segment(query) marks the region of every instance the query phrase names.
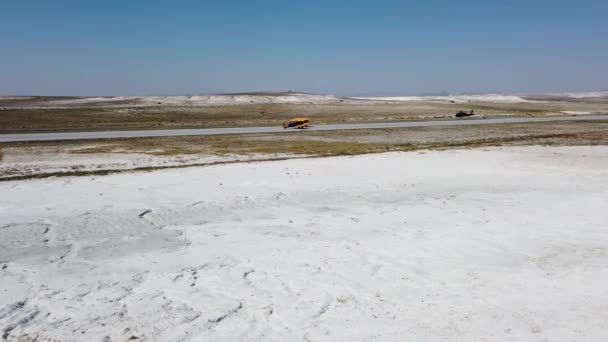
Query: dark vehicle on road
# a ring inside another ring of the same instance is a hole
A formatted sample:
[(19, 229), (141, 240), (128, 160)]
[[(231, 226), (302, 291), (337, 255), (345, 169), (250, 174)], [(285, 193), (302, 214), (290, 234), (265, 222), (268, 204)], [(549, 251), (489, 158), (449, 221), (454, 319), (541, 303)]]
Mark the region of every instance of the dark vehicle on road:
[(470, 113), (467, 113), (463, 111), (461, 111), (456, 114), (455, 113), (455, 117), (460, 118), (465, 117), (472, 116), (474, 115), (474, 111), (472, 110), (471, 109)]

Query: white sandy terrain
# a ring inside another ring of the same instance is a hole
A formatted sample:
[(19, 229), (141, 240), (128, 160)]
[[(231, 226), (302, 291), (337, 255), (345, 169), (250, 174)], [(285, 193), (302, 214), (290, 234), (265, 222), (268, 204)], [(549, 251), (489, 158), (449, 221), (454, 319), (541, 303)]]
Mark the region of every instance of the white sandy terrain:
[[(42, 101), (27, 102), (12, 104), (4, 107), (0, 106), (0, 109), (10, 109), (16, 107), (22, 109), (51, 108), (66, 108), (82, 106), (109, 107), (121, 107), (128, 106), (132, 107), (167, 106), (190, 106), (195, 107), (199, 106), (220, 105), (257, 104), (270, 104), (274, 103), (293, 104), (307, 104), (346, 103), (360, 103), (360, 100), (339, 97), (332, 95), (326, 95), (299, 93), (274, 93), (260, 94), (253, 93), (249, 94), (234, 94), (206, 95), (180, 96), (116, 96), (94, 97), (86, 97), (67, 99), (50, 99)], [(3, 100), (35, 100), (35, 98), (29, 97), (0, 97), (0, 105)]]
[(173, 96), (151, 97), (140, 97), (141, 101), (156, 104), (183, 105), (212, 105), (235, 104), (264, 103), (313, 103), (336, 102), (340, 101), (337, 97), (330, 95), (322, 95), (293, 93), (284, 95), (210, 95), (188, 96)]
[[(270, 92), (268, 93), (256, 93), (174, 96), (110, 96), (84, 97), (68, 99), (49, 99), (44, 101), (11, 105), (0, 109), (9, 109), (15, 107), (26, 109), (45, 108), (49, 107), (56, 108), (65, 108), (91, 105), (105, 107), (119, 107), (127, 105), (136, 107), (165, 105), (172, 106), (194, 106), (253, 104), (269, 104), (273, 103), (294, 104), (329, 104), (336, 103), (355, 104), (381, 102), (397, 102), (420, 101), (464, 103), (473, 102), (514, 103), (533, 102), (542, 102), (542, 97), (534, 100), (524, 98), (527, 94), (502, 94), (498, 93), (440, 96), (396, 96), (380, 97), (376, 96), (360, 97), (343, 97), (332, 95), (291, 92), (292, 93)], [(608, 97), (608, 91), (600, 91), (596, 92), (578, 92), (562, 93), (530, 94), (534, 96), (563, 97), (575, 99), (587, 99)], [(34, 100), (35, 97), (0, 96), (0, 102), (12, 100)]]
[(246, 155), (226, 154), (221, 156), (201, 153), (197, 154), (157, 155), (131, 152), (122, 154), (119, 149), (114, 151), (117, 153), (99, 153), (89, 154), (73, 153), (79, 149), (58, 153), (54, 150), (46, 150), (44, 146), (37, 146), (27, 154), (15, 147), (3, 147), (4, 156), (0, 162), (0, 179), (21, 176), (32, 176), (44, 174), (61, 173), (80, 171), (118, 170), (130, 170), (144, 167), (149, 168), (216, 164), (220, 163), (243, 162), (258, 160), (266, 160), (290, 158), (303, 155), (287, 154), (250, 154)]
[(23, 100), (32, 99), (35, 97), (31, 96), (0, 96), (0, 101), (13, 100)]
[(44, 106), (51, 107), (95, 104), (105, 106), (124, 106), (126, 101), (135, 106), (150, 106), (165, 105), (188, 106), (223, 105), (245, 104), (290, 103), (308, 104), (319, 103), (334, 103), (343, 102), (344, 99), (331, 95), (324, 95), (297, 93), (273, 94), (264, 95), (252, 93), (252, 94), (201, 95), (185, 96), (124, 96), (102, 97), (86, 97), (74, 99), (69, 99), (51, 100), (44, 103)]
[(547, 95), (560, 96), (561, 96), (580, 99), (589, 98), (591, 98), (608, 97), (608, 91), (601, 91), (597, 92), (581, 92), (559, 93), (552, 93)]
[(365, 100), (384, 101), (442, 101), (458, 103), (475, 102), (503, 102), (507, 103), (530, 102), (530, 101), (518, 96), (499, 94), (481, 94), (477, 95), (460, 95), (438, 96), (416, 96), (394, 97), (357, 97), (357, 99)]
[(13, 341), (372, 341), (608, 341), (608, 228), (608, 146), (595, 147), (520, 147), (385, 154), (225, 165), (105, 176), (0, 182), (0, 339)]
[(138, 99), (138, 97), (130, 96), (110, 96), (108, 97), (86, 97), (74, 99), (56, 100), (52, 100), (48, 103), (58, 105), (73, 104), (83, 104), (83, 105), (91, 103), (104, 102), (113, 102), (118, 101), (133, 100)]

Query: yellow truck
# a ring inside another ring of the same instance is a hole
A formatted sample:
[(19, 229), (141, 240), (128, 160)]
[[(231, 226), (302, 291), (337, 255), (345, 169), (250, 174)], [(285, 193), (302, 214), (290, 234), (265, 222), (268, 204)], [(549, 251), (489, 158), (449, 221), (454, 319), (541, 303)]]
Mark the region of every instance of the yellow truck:
[(310, 119), (308, 118), (294, 118), (283, 122), (283, 127), (284, 129), (291, 128), (303, 129), (309, 127)]

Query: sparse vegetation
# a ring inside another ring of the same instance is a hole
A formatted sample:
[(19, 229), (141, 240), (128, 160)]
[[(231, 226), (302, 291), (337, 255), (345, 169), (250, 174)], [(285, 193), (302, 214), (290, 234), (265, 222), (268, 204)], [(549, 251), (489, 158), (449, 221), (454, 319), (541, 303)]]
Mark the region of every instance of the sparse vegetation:
[[(410, 128), (342, 131), (313, 131), (309, 132), (269, 134), (206, 136), (165, 137), (78, 141), (25, 142), (3, 144), (0, 153), (25, 156), (41, 163), (33, 166), (3, 165), (0, 169), (0, 180), (68, 175), (98, 175), (128, 170), (147, 171), (170, 167), (196, 166), (247, 160), (253, 155), (262, 160), (298, 157), (315, 157), (375, 153), (391, 151), (408, 151), (432, 149), (468, 148), (512, 145), (608, 145), (608, 122), (544, 122), (543, 123), (503, 124), (476, 126)], [(114, 155), (136, 154), (150, 156), (145, 158), (149, 162), (119, 169), (112, 164), (103, 165), (96, 162), (88, 167), (78, 158), (64, 170), (49, 172), (44, 166), (44, 158), (55, 158), (63, 153), (74, 156), (83, 155), (105, 155), (110, 158)], [(185, 156), (193, 157), (175, 164), (150, 163), (156, 160), (175, 160)], [(214, 156), (219, 158), (203, 161), (199, 157)]]
[(575, 110), (596, 113), (608, 113), (608, 103), (533, 102), (511, 103), (495, 103), (481, 102), (457, 103), (426, 101), (408, 101), (399, 103), (371, 103), (299, 104), (277, 103), (193, 106), (163, 105), (148, 107), (139, 107), (127, 104), (123, 106), (105, 107), (31, 108), (8, 108), (0, 109), (0, 133), (23, 132), (102, 130), (190, 128), (232, 127), (241, 126), (274, 126), (297, 114), (313, 118), (313, 124), (402, 120), (414, 120), (452, 117), (457, 111), (474, 109), (476, 114), (482, 116), (509, 115), (530, 116), (555, 114), (559, 115), (561, 111)]

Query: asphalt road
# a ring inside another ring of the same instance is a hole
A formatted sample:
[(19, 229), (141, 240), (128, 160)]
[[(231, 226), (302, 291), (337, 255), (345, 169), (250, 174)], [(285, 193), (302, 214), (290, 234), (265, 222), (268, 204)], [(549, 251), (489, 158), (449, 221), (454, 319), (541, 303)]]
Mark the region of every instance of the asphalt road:
[[(148, 137), (184, 136), (205, 135), (245, 134), (258, 133), (277, 133), (289, 131), (300, 131), (293, 129), (286, 130), (278, 125), (274, 127), (245, 127), (223, 128), (153, 130), (117, 131), (70, 132), (60, 133), (28, 133), (0, 134), (0, 142), (48, 141), (65, 140), (101, 139)], [(449, 126), (494, 124), (562, 121), (608, 121), (608, 115), (600, 116), (572, 116), (550, 117), (528, 117), (481, 119), (458, 119), (438, 121), (413, 121), (381, 123), (343, 124), (312, 126), (305, 131), (320, 131), (366, 129)]]

